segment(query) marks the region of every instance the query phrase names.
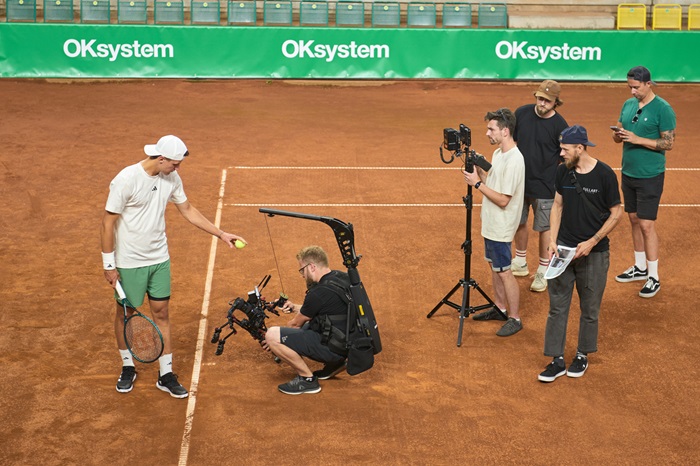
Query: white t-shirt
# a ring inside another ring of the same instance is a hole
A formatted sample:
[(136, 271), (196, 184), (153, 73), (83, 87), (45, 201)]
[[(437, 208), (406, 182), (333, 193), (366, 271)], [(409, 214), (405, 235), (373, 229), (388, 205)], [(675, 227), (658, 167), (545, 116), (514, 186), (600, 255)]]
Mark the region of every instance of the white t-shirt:
[(506, 207), (502, 208), (496, 205), (485, 196), (483, 196), (481, 215), (482, 223), (482, 236), (493, 241), (504, 242), (512, 242), (521, 218), (524, 199), (525, 169), (524, 158), (516, 146), (503, 154), (500, 148), (493, 152), (492, 167), (489, 171), (485, 182), (486, 186), (500, 193), (511, 196), (510, 200)]
[(134, 268), (154, 265), (167, 261), (169, 257), (165, 227), (165, 212), (168, 201), (179, 205), (187, 200), (179, 174), (175, 171), (169, 174), (148, 175), (140, 162), (123, 169), (110, 183), (110, 191), (105, 209), (120, 216), (116, 223), (115, 251), (117, 268)]

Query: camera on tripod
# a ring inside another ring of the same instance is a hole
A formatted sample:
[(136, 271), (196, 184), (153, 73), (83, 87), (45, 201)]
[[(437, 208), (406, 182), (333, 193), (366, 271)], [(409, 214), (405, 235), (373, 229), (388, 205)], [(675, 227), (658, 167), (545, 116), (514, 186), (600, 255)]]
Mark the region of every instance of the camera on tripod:
[[(464, 156), (464, 164), (467, 172), (472, 173), (475, 165), (481, 168), (485, 171), (489, 171), (492, 165), (481, 155), (470, 149), (471, 143), (471, 132), (470, 128), (463, 124), (459, 124), (459, 131), (452, 128), (445, 128), (443, 131), (443, 144), (440, 148), (440, 156), (443, 162), (447, 164), (452, 163), (455, 157), (460, 157)], [(443, 155), (443, 148), (453, 152), (449, 160), (446, 160)]]

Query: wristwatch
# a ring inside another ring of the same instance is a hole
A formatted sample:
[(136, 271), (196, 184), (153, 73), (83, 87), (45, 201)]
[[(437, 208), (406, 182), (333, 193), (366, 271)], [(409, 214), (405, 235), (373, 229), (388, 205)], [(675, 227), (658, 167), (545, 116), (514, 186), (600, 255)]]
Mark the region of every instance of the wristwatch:
[(479, 189), (479, 188), (482, 183), (482, 181), (477, 181), (479, 182), (475, 183), (474, 187), (475, 189)]

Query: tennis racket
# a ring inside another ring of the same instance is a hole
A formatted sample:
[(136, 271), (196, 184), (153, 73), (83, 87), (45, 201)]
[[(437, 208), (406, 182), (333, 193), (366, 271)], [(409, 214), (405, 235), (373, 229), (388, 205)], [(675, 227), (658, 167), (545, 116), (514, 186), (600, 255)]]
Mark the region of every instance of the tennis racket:
[[(162, 354), (164, 347), (162, 335), (156, 324), (149, 318), (141, 313), (129, 302), (119, 280), (116, 285), (117, 293), (121, 300), (124, 311), (124, 336), (127, 348), (136, 360), (143, 363), (151, 363), (157, 360)], [(131, 308), (132, 312), (129, 316), (128, 308)]]

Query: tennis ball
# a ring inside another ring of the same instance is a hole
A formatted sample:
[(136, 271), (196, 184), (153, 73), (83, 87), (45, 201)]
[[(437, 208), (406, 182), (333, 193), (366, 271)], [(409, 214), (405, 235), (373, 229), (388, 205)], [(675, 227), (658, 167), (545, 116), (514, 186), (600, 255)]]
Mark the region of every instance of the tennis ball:
[(237, 239), (238, 240), (235, 240), (234, 244), (236, 248), (241, 249), (245, 247), (246, 245), (247, 244), (242, 241)]

